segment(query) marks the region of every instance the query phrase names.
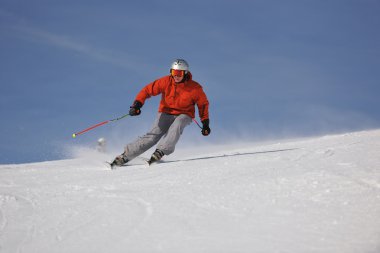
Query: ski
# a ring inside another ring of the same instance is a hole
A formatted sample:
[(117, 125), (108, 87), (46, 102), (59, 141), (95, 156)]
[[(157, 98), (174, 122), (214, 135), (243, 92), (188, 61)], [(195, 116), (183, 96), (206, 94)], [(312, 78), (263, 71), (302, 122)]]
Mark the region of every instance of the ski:
[(111, 170), (117, 169), (115, 168), (118, 167), (115, 163), (107, 161), (105, 162), (108, 166)]
[(165, 163), (165, 161), (161, 160), (157, 160), (153, 158), (149, 159), (149, 160), (147, 159), (145, 160), (148, 165), (149, 166), (153, 166), (151, 165)]
[(148, 159), (141, 157), (137, 157), (137, 159), (136, 160), (141, 160), (141, 162), (137, 161), (137, 164), (135, 160), (132, 163), (126, 163), (122, 165), (117, 165), (116, 163), (109, 161), (105, 161), (106, 164), (108, 168), (110, 168), (112, 170), (116, 170), (117, 168), (126, 167), (143, 166), (149, 166), (150, 164)]
[(146, 161), (149, 167), (150, 166), (151, 166), (152, 163), (153, 165), (154, 161), (153, 162), (151, 158), (150, 160), (148, 160)]

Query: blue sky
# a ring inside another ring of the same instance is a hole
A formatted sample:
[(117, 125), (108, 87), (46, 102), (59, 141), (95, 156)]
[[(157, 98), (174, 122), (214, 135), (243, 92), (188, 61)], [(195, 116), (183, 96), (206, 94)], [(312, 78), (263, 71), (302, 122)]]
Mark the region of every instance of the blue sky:
[(211, 137), (203, 138), (194, 124), (185, 130), (183, 142), (220, 143), (237, 139), (254, 140), (317, 135), (380, 128), (380, 32), (380, 0), (336, 0), (326, 1), (314, 0), (206, 1), (96, 1), (0, 0), (0, 137), (0, 163), (18, 163), (66, 158), (66, 146), (91, 145), (101, 136), (105, 136), (113, 147), (121, 150), (125, 144), (147, 131), (154, 119), (159, 98), (153, 98), (147, 102), (140, 117), (130, 118), (104, 126), (73, 140), (71, 134), (99, 122), (126, 114), (138, 91), (146, 84), (166, 74), (173, 59), (182, 57), (188, 61), (195, 80), (202, 84), (210, 100)]

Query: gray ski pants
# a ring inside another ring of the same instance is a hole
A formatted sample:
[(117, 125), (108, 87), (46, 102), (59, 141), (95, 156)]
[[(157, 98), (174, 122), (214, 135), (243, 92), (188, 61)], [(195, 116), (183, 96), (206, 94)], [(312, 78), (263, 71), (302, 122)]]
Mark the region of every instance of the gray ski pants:
[(185, 114), (176, 115), (172, 115), (164, 113), (158, 113), (157, 117), (150, 131), (125, 147), (125, 154), (128, 160), (131, 160), (140, 155), (149, 149), (153, 146), (158, 143), (157, 148), (161, 150), (166, 155), (173, 153), (176, 145), (185, 127), (192, 122), (192, 118)]

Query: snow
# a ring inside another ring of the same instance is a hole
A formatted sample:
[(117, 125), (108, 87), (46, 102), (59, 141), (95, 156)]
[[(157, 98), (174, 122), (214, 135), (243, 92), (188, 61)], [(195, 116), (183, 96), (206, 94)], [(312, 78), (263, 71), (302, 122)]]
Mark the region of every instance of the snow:
[(198, 252), (365, 252), (380, 252), (380, 129), (338, 135), (261, 144), (256, 143), (232, 144), (193, 150), (179, 150), (174, 154), (165, 158), (165, 162), (146, 168), (137, 158), (133, 165), (110, 171), (102, 161), (111, 159), (114, 154), (94, 154), (76, 159), (17, 165), (0, 165), (0, 252)]

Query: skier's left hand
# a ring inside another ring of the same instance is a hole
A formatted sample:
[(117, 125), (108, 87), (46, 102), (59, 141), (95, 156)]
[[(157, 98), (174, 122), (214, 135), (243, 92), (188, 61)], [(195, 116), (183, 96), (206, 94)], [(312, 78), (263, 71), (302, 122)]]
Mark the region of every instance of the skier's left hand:
[(209, 126), (209, 119), (205, 119), (207, 120), (203, 120), (202, 123), (203, 124), (202, 131), (201, 131), (203, 136), (208, 136), (210, 134), (211, 130)]

